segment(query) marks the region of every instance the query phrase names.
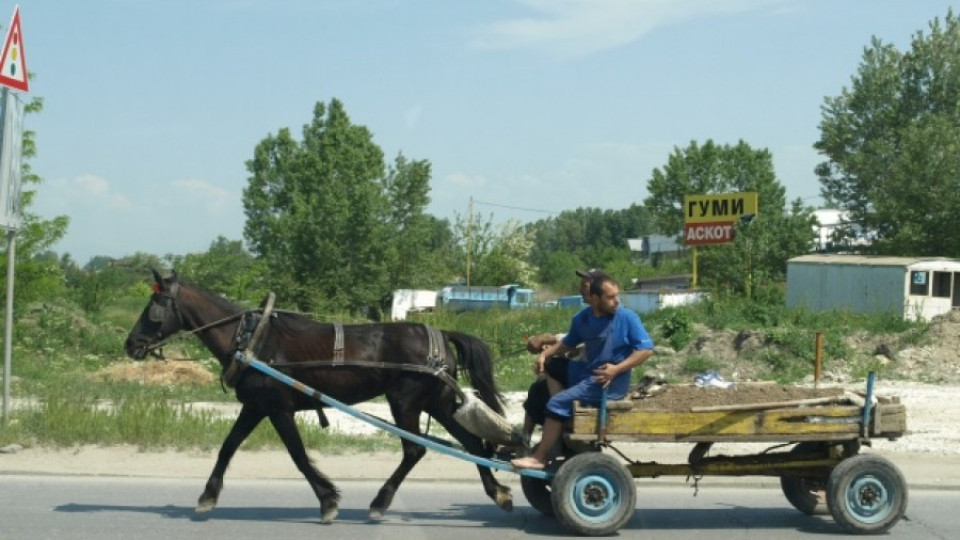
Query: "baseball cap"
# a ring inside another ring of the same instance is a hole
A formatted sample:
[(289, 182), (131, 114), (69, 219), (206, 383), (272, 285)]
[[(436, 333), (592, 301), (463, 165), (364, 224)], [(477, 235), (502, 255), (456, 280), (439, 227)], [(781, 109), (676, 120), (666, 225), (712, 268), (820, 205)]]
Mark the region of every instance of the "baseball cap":
[(576, 275), (583, 279), (597, 279), (602, 278), (609, 277), (604, 271), (600, 269), (595, 268), (586, 271), (582, 270), (576, 270)]

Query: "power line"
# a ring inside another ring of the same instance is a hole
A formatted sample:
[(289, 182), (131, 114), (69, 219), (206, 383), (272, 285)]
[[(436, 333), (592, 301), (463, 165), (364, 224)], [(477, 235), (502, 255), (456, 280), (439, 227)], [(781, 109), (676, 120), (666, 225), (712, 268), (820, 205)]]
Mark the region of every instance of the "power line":
[(549, 214), (557, 214), (561, 213), (561, 212), (538, 209), (525, 208), (493, 203), (486, 202), (474, 200), (475, 205), (476, 204), (501, 208), (515, 210), (531, 212), (535, 212)]

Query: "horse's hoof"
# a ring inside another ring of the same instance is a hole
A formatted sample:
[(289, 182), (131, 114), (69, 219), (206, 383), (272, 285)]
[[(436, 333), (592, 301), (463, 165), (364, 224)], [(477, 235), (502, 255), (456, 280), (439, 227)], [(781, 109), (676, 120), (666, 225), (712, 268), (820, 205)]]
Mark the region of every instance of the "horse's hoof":
[(321, 509), (321, 524), (329, 524), (333, 522), (336, 518), (338, 514), (338, 505), (333, 505), (325, 509)]
[(381, 521), (384, 516), (384, 509), (377, 509), (371, 508), (369, 511), (369, 519), (372, 521)]
[(504, 487), (504, 489), (497, 489), (496, 497), (495, 501), (498, 507), (505, 511), (510, 512), (513, 510), (513, 504), (512, 495), (510, 492), (509, 488)]
[(201, 498), (195, 508), (195, 513), (200, 514), (208, 513), (216, 507), (217, 499)]

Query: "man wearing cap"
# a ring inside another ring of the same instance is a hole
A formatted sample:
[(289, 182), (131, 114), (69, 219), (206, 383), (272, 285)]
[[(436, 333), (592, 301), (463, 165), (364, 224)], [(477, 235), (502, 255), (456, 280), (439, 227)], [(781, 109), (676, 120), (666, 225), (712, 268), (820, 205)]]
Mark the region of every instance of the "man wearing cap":
[(531, 456), (515, 459), (510, 462), (517, 468), (543, 469), (549, 451), (559, 441), (564, 425), (573, 415), (573, 401), (579, 401), (584, 404), (598, 405), (606, 388), (608, 399), (623, 399), (628, 393), (632, 368), (645, 362), (653, 354), (653, 343), (636, 313), (619, 305), (619, 285), (611, 278), (604, 274), (590, 281), (588, 306), (574, 316), (568, 333), (559, 341), (543, 350), (538, 356), (534, 369), (538, 374), (544, 371), (547, 359), (575, 349), (580, 344), (584, 345), (587, 362), (567, 362), (566, 388), (552, 395), (547, 404), (542, 437), (539, 445)]

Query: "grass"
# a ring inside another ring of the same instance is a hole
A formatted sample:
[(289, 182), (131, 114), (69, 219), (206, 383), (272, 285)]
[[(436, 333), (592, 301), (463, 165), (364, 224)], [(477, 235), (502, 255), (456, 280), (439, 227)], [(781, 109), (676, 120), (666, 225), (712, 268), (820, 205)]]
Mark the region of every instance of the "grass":
[[(0, 445), (14, 443), (60, 447), (72, 447), (86, 445), (135, 445), (142, 450), (163, 448), (212, 450), (220, 447), (234, 420), (220, 417), (209, 411), (198, 411), (181, 404), (153, 400), (140, 395), (133, 394), (117, 402), (91, 399), (55, 391), (42, 402), (14, 412), (0, 435)], [(298, 418), (297, 422), (306, 445), (311, 448), (322, 448), (324, 452), (335, 454), (356, 451), (396, 450), (400, 447), (397, 439), (384, 433), (370, 436), (344, 434), (320, 429), (317, 425), (303, 421)], [(270, 448), (281, 448), (282, 444), (269, 423), (263, 422), (243, 444), (243, 448), (254, 450)]]
[[(64, 300), (31, 305), (18, 314), (13, 351), (12, 397), (30, 403), (8, 412), (8, 421), (0, 430), (0, 446), (10, 444), (67, 447), (90, 444), (112, 445), (129, 444), (145, 449), (214, 449), (222, 443), (233, 421), (185, 406), (197, 401), (235, 401), (232, 391), (224, 393), (219, 383), (150, 386), (98, 376), (109, 367), (129, 362), (122, 349), (128, 331), (144, 306), (143, 298), (120, 298), (91, 316)], [(875, 358), (856, 358), (843, 339), (856, 332), (899, 335), (902, 343), (921, 344), (928, 338), (926, 324), (905, 321), (891, 314), (868, 316), (837, 312), (815, 313), (737, 298), (718, 298), (691, 307), (666, 309), (642, 317), (656, 343), (682, 346), (693, 339), (695, 324), (715, 329), (746, 330), (764, 335), (767, 345), (744, 360), (763, 366), (773, 379), (783, 383), (796, 382), (811, 372), (815, 332), (824, 333), (825, 357), (849, 364), (855, 375), (884, 369)], [(525, 340), (534, 334), (565, 332), (575, 309), (538, 308), (534, 309), (477, 311), (458, 314), (442, 311), (420, 315), (421, 322), (478, 336), (489, 346), (494, 358), (494, 376), (501, 391), (525, 391), (532, 381), (532, 356), (525, 349)], [(398, 439), (385, 433), (372, 436), (353, 436), (324, 431), (313, 424), (302, 422), (300, 427), (307, 446), (332, 453), (399, 449)], [(646, 372), (676, 361), (682, 377), (723, 368), (715, 358), (694, 354), (673, 358), (657, 355), (635, 373), (635, 380)], [(218, 378), (219, 366), (194, 337), (176, 343), (180, 355), (198, 360)], [(244, 449), (283, 448), (270, 425), (265, 421), (244, 444)]]

